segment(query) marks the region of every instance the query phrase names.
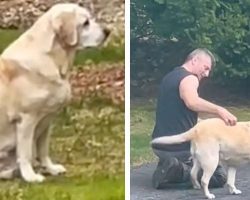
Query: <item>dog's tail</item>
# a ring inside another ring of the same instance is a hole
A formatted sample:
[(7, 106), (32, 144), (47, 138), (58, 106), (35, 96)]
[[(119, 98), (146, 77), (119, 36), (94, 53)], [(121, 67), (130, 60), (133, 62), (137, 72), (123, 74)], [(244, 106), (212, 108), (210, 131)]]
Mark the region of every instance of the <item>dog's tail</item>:
[(191, 141), (196, 133), (197, 133), (197, 131), (196, 127), (193, 128), (181, 134), (170, 136), (165, 136), (156, 138), (152, 140), (151, 144), (179, 144), (185, 142)]

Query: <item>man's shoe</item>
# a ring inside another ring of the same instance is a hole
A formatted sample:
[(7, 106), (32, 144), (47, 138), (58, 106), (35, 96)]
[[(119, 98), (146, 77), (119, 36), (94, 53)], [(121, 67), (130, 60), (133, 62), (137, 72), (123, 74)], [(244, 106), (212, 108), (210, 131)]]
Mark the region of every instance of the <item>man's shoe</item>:
[(153, 175), (152, 180), (152, 186), (156, 189), (162, 189), (168, 182), (168, 173), (170, 169), (178, 164), (178, 160), (175, 158), (172, 158), (165, 160), (161, 162), (161, 161), (159, 162), (157, 167)]
[(218, 166), (210, 180), (209, 187), (212, 188), (220, 188), (224, 187), (225, 183), (226, 185), (227, 179), (227, 174), (225, 170), (222, 166), (218, 165)]
[[(224, 187), (224, 186), (226, 183), (227, 179), (227, 175), (225, 169), (221, 166), (219, 164), (215, 171), (209, 182), (209, 186), (207, 187), (212, 188), (220, 188)], [(201, 180), (203, 173), (201, 169), (198, 173), (198, 180), (201, 184)]]

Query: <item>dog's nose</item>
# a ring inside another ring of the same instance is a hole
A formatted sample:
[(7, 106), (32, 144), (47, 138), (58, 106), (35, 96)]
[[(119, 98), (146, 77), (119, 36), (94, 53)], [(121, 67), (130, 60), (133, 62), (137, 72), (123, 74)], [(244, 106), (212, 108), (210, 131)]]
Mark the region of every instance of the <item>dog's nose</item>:
[(109, 36), (111, 31), (109, 30), (111, 29), (105, 28), (104, 27), (103, 31), (105, 35), (106, 38)]

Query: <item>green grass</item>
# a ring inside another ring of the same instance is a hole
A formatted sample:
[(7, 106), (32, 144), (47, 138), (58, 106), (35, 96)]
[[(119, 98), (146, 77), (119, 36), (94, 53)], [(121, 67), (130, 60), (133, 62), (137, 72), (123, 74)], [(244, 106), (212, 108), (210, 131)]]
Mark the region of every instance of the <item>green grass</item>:
[(241, 108), (235, 107), (228, 107), (229, 111), (230, 110), (236, 117), (237, 115), (238, 121), (250, 121), (250, 107), (248, 106), (244, 107), (239, 107)]
[(155, 158), (151, 150), (150, 145), (150, 141), (151, 137), (147, 135), (131, 135), (130, 140), (131, 140), (130, 144), (131, 162), (131, 166), (138, 166), (144, 163), (146, 163), (155, 160)]
[(131, 161), (132, 165), (140, 165), (140, 164), (148, 161), (153, 159), (153, 155), (151, 150), (150, 147), (150, 143), (152, 131), (154, 123), (154, 107), (151, 103), (147, 103), (142, 106), (132, 106), (131, 109), (131, 130), (130, 143)]
[(117, 62), (123, 61), (125, 58), (125, 51), (124, 40), (120, 38), (114, 37), (108, 42), (108, 45), (100, 48), (101, 47), (97, 48), (87, 49), (83, 51), (79, 51), (76, 56), (75, 63), (77, 65), (82, 64), (86, 64), (91, 63), (98, 64), (103, 61), (112, 63)]
[(0, 200), (11, 200), (9, 199), (17, 200), (84, 200), (90, 200), (94, 199), (103, 200), (113, 200), (115, 199), (120, 200), (124, 199), (124, 190), (125, 186), (124, 182), (124, 176), (119, 176), (121, 177), (110, 179), (100, 177), (90, 181), (89, 182), (83, 178), (83, 180), (76, 178), (50, 178), (50, 180), (45, 183), (41, 184), (30, 184), (24, 183), (20, 181), (8, 181), (0, 184)]
[[(97, 48), (89, 49), (87, 49), (83, 51), (79, 51), (76, 56), (75, 61), (75, 65), (80, 65), (92, 63), (97, 64), (101, 62), (108, 62), (112, 63), (122, 61), (123, 61), (125, 57), (124, 38), (112, 37), (106, 46)], [(1, 30), (0, 28), (0, 52), (1, 52), (13, 41), (22, 33), (22, 31), (16, 30)]]
[[(152, 152), (150, 145), (151, 135), (153, 130), (155, 117), (155, 101), (141, 101), (137, 101), (134, 105), (132, 101), (131, 112), (131, 137), (130, 135), (131, 153), (130, 157), (131, 159), (131, 165), (136, 166), (140, 165), (144, 163), (151, 162), (156, 160), (156, 158)], [(249, 105), (241, 105), (239, 102), (239, 106), (227, 107), (232, 113), (236, 115), (239, 121), (250, 121), (250, 109)]]
[[(0, 199), (3, 200), (88, 200), (96, 199), (105, 200), (120, 200), (124, 199), (125, 191), (124, 164), (125, 147), (124, 146), (124, 110), (109, 103), (102, 103), (99, 101), (98, 105), (94, 104), (94, 100), (90, 100), (90, 102), (74, 103), (63, 110), (56, 119), (52, 127), (51, 154), (52, 160), (65, 166), (67, 170), (66, 174), (55, 177), (47, 176), (45, 182), (38, 184), (32, 184), (26, 183), (19, 178), (9, 181), (0, 181)], [(38, 166), (35, 171), (39, 172), (43, 172)]]

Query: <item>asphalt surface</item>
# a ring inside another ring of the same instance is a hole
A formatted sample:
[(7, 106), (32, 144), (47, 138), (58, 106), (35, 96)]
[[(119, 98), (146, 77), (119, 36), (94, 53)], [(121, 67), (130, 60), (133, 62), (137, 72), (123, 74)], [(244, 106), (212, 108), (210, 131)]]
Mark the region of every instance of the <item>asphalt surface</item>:
[[(156, 163), (151, 163), (135, 168), (131, 168), (130, 178), (130, 182), (131, 186), (130, 190), (131, 192), (130, 196), (130, 200), (191, 200), (206, 199), (203, 193), (204, 192), (200, 190), (188, 189), (168, 189), (158, 190), (154, 189), (151, 185), (151, 177), (156, 166)], [(216, 189), (210, 189), (210, 192), (215, 195), (215, 199), (226, 200), (250, 200), (250, 165), (246, 165), (238, 168), (236, 176), (236, 185), (237, 189), (241, 190), (243, 194), (237, 195), (233, 195), (229, 194), (227, 187)]]

